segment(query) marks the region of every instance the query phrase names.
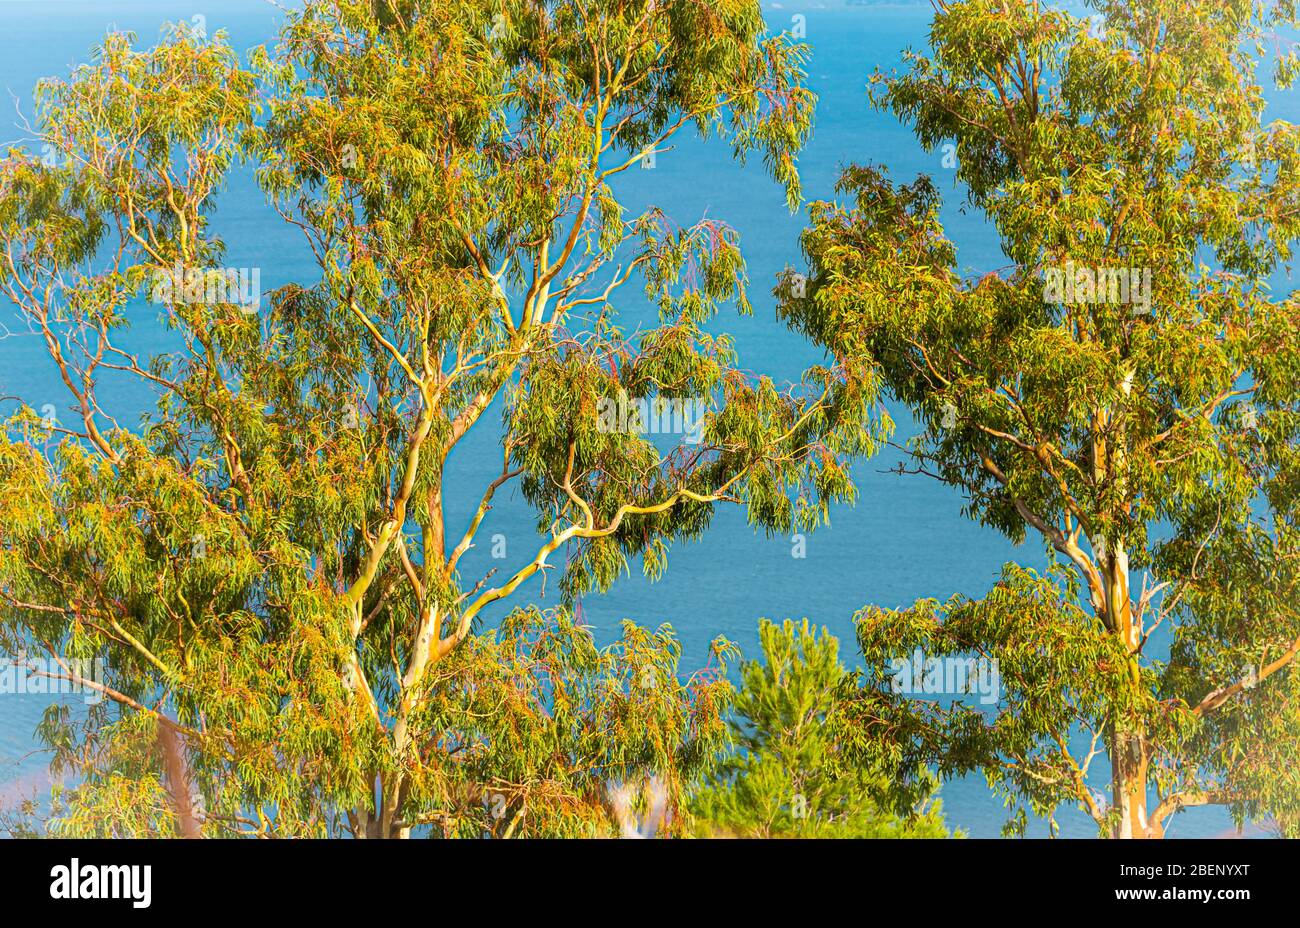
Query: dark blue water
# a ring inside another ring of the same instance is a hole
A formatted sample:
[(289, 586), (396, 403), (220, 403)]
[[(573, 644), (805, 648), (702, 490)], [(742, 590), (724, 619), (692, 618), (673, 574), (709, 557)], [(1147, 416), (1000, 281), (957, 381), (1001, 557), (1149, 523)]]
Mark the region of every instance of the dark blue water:
[[(885, 455), (855, 468), (861, 498), (855, 507), (835, 510), (831, 526), (807, 537), (805, 558), (793, 558), (791, 539), (756, 536), (738, 511), (723, 511), (702, 542), (673, 548), (666, 577), (651, 586), (637, 571), (605, 595), (584, 600), (583, 615), (602, 641), (610, 641), (624, 617), (648, 625), (670, 622), (685, 643), (683, 670), (703, 665), (711, 639), (724, 634), (754, 654), (758, 619), (809, 618), (840, 637), (846, 661), (854, 658), (852, 615), (865, 605), (902, 606), (919, 598), (985, 594), (1006, 560), (1042, 566), (1041, 547), (1032, 540), (1016, 551), (1004, 538), (962, 519), (960, 498), (931, 480), (884, 473), (896, 458)], [(868, 109), (865, 88), (870, 72), (899, 65), (903, 48), (926, 46), (930, 4), (851, 7), (764, 3), (771, 26), (785, 29), (802, 14), (813, 53), (809, 77), (820, 98), (813, 140), (799, 161), (807, 199), (829, 198), (840, 169), (852, 162), (886, 163), (895, 179), (930, 173), (947, 195), (944, 218), (965, 269), (988, 272), (1007, 263), (980, 217), (960, 213), (961, 195), (939, 153), (927, 154), (895, 119)], [(756, 165), (741, 169), (723, 145), (705, 146), (689, 138), (658, 158), (653, 170), (625, 172), (618, 190), (630, 209), (654, 203), (683, 225), (707, 216), (738, 228), (752, 283), (753, 317), (724, 312), (712, 328), (734, 335), (743, 366), (781, 380), (797, 379), (804, 367), (822, 360), (819, 352), (776, 323), (769, 291), (782, 267), (799, 264), (797, 238), (803, 219), (786, 210), (781, 192)], [(30, 117), (33, 86), (40, 76), (65, 74), (110, 27), (133, 30), (144, 43), (156, 39), (161, 23), (205, 16), (208, 32), (226, 28), (240, 50), (272, 41), (280, 12), (264, 0), (0, 1), (1, 142), (22, 141), (13, 100)], [(317, 277), (296, 233), (269, 212), (249, 175), (234, 177), (215, 224), (228, 243), (228, 267), (260, 267), (263, 289)], [(43, 760), (33, 749), (31, 734), (45, 700), (7, 695), (0, 705), (0, 798), (43, 785)], [(446, 498), (450, 532), (468, 519), (485, 483), (499, 472), (498, 418), (489, 413), (450, 461)], [(475, 579), (496, 565), (525, 563), (537, 547), (534, 516), (516, 500), (502, 499), (463, 564), (463, 576)], [(34, 339), (19, 334), (0, 341), (0, 395), (20, 395), (38, 410), (46, 401), (64, 409), (68, 400)], [(975, 836), (995, 836), (1006, 816), (980, 777), (945, 785), (941, 795), (949, 822)], [(1230, 834), (1232, 822), (1216, 809), (1195, 809), (1177, 817), (1170, 830), (1175, 837)], [(166, 345), (148, 310), (142, 311), (129, 347), (146, 354)], [(108, 385), (100, 394), (118, 410), (140, 410), (150, 399), (136, 386)], [(1062, 809), (1059, 821), (1064, 835), (1091, 837), (1096, 829), (1082, 813)], [(553, 582), (545, 597), (535, 578), (512, 601), (555, 602)], [(1275, 101), (1272, 116), (1296, 121), (1300, 111), (1293, 96)], [(487, 538), (505, 535), (508, 559), (492, 562)], [(634, 298), (621, 305), (626, 319), (652, 317)], [(892, 409), (903, 437), (911, 428), (904, 410)], [(1046, 823), (1036, 823), (1030, 834), (1046, 835)], [(10, 322), (11, 310), (0, 309), (0, 321)]]

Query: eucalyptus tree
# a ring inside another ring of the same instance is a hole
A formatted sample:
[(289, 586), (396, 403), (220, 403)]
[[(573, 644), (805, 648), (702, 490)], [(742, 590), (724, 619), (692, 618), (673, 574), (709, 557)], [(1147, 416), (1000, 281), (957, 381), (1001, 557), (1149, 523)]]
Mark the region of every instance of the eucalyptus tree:
[[(656, 578), (672, 541), (699, 537), (722, 502), (743, 505), (753, 526), (776, 533), (820, 522), (830, 502), (852, 495), (842, 456), (872, 448), (871, 381), (819, 367), (789, 388), (740, 371), (732, 341), (705, 328), (722, 306), (749, 310), (737, 234), (718, 220), (680, 227), (659, 209), (631, 215), (615, 192), (619, 175), (664, 154), (691, 129), (762, 162), (793, 208), (800, 197), (795, 159), (810, 130), (813, 97), (804, 84), (804, 49), (785, 35), (767, 35), (757, 1), (312, 0), (288, 15), (278, 45), (241, 61), (225, 39), (178, 27), (147, 51), (117, 33), (67, 79), (42, 83), (38, 127), (47, 157), (12, 149), (0, 166), (0, 282), (46, 350), (76, 413), (66, 424), (28, 404), (9, 421), (0, 451), (0, 595), (5, 649), (56, 662), (46, 673), (67, 677), (72, 656), (106, 655), (105, 701), (82, 717), (53, 709), (42, 732), (81, 784), (60, 799), (64, 830), (169, 833), (190, 789), (203, 833), (405, 835), (425, 823), (448, 832), (551, 833), (594, 826), (604, 801), (594, 783), (656, 771), (674, 797), (721, 743), (724, 683), (678, 682), (671, 639), (629, 628), (612, 656), (563, 615), (515, 614), (503, 636), (475, 631), (486, 610), (519, 595), (562, 554), (565, 600), (606, 588), (637, 559)], [(252, 164), (272, 208), (301, 233), (316, 270), (262, 299), (222, 265), (227, 246), (212, 226), (219, 192), (235, 164)], [(504, 492), (518, 492), (537, 512), (537, 547), (497, 575), (465, 575), (465, 558)], [(698, 440), (665, 448), (632, 426), (609, 428), (608, 403), (707, 401)], [(475, 428), (499, 435), (501, 463), (474, 492), (466, 524), (450, 524), (443, 486), (448, 460)], [(122, 334), (150, 297), (176, 348), (141, 358)], [(158, 400), (139, 428), (97, 388), (108, 375), (149, 385)], [(180, 737), (186, 783), (166, 782), (151, 733), (159, 724)], [(635, 331), (620, 329), (614, 300), (631, 307)]]
[[(860, 695), (851, 726), (861, 752), (908, 768), (920, 761), (949, 776), (980, 769), (1014, 808), (1011, 830), (1023, 830), (1028, 811), (1050, 816), (1062, 803), (1082, 807), (1105, 835), (1161, 837), (1173, 813), (1202, 804), (1226, 805), (1237, 820), (1270, 818), (1291, 835), (1300, 827), (1300, 703), (1296, 459), (1300, 302), (1265, 285), (1290, 259), (1300, 223), (1300, 129), (1266, 116), (1261, 78), (1289, 88), (1297, 66), (1294, 47), (1262, 78), (1268, 37), (1295, 25), (1295, 3), (1242, 0), (1101, 0), (1084, 20), (1035, 1), (937, 2), (929, 53), (908, 53), (901, 72), (874, 75), (870, 98), (911, 126), (923, 147), (956, 162), (955, 179), (998, 235), (1010, 266), (981, 275), (963, 275), (940, 218), (940, 193), (929, 177), (894, 184), (882, 168), (855, 166), (843, 172), (837, 202), (813, 203), (803, 243), (811, 264), (806, 288), (783, 287), (783, 315), (837, 358), (872, 364), (919, 424), (901, 468), (927, 474), (961, 491), (967, 515), (1015, 540), (1040, 539), (1052, 565), (1045, 573), (1010, 565), (986, 599), (927, 600), (900, 611), (869, 608), (858, 616), (858, 632), (875, 688)], [(937, 657), (974, 653), (999, 660), (1005, 700), (991, 717), (963, 704), (937, 705), (893, 693), (889, 659), (918, 647)], [(1098, 778), (1111, 784), (1109, 799), (1093, 787)]]

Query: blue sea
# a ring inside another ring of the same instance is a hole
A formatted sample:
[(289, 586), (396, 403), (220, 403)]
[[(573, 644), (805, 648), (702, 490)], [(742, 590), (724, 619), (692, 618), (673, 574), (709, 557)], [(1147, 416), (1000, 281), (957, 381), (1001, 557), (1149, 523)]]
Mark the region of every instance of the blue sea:
[[(923, 597), (983, 596), (1007, 560), (1042, 566), (1042, 547), (1032, 539), (1017, 550), (1004, 538), (961, 517), (962, 499), (934, 481), (886, 473), (897, 457), (887, 454), (856, 466), (859, 502), (833, 511), (831, 526), (807, 536), (805, 558), (793, 558), (791, 539), (756, 536), (739, 511), (723, 511), (703, 541), (674, 547), (665, 577), (652, 585), (635, 570), (608, 594), (584, 600), (582, 614), (603, 642), (611, 641), (624, 617), (648, 626), (669, 622), (684, 642), (683, 671), (703, 665), (710, 640), (723, 634), (754, 656), (759, 619), (808, 618), (839, 636), (845, 661), (855, 661), (852, 615), (868, 603), (896, 608)], [(983, 273), (1007, 265), (996, 240), (977, 213), (961, 210), (963, 197), (939, 151), (928, 155), (897, 120), (868, 108), (866, 85), (872, 70), (898, 68), (905, 48), (925, 49), (932, 9), (929, 5), (763, 3), (774, 30), (802, 23), (813, 51), (809, 74), (819, 98), (814, 136), (799, 162), (807, 200), (832, 198), (835, 179), (849, 162), (885, 164), (897, 180), (927, 172), (945, 194), (944, 220), (966, 270)], [(822, 355), (776, 320), (770, 290), (780, 270), (801, 263), (796, 241), (804, 219), (787, 211), (781, 193), (756, 164), (741, 168), (723, 145), (687, 140), (657, 158), (654, 169), (625, 172), (619, 190), (629, 207), (656, 204), (683, 225), (706, 217), (723, 220), (739, 230), (751, 280), (752, 318), (723, 312), (712, 328), (734, 335), (744, 367), (783, 380), (795, 379)], [(163, 22), (203, 20), (209, 33), (224, 28), (240, 50), (272, 42), (282, 12), (266, 0), (0, 0), (0, 142), (22, 145), (35, 82), (42, 76), (67, 74), (110, 28), (134, 31), (143, 44), (153, 44)], [(247, 172), (233, 177), (215, 223), (228, 244), (228, 266), (260, 268), (262, 289), (316, 277), (298, 235), (269, 211)], [(45, 786), (49, 778), (31, 735), (45, 703), (41, 697), (9, 695), (0, 702), (0, 802)], [(37, 409), (49, 402), (64, 410), (68, 399), (35, 337), (16, 333), (0, 339), (0, 395), (21, 396)], [(450, 525), (466, 522), (484, 483), (499, 471), (498, 418), (489, 414), (451, 461), (446, 495)], [(980, 777), (945, 784), (941, 793), (948, 822), (972, 836), (995, 837), (1007, 815)], [(517, 500), (501, 500), (480, 538), (505, 535), (509, 563), (530, 558), (537, 534), (531, 513)], [(1193, 809), (1174, 819), (1169, 834), (1178, 837), (1235, 836), (1235, 827), (1219, 809)], [(146, 354), (167, 346), (149, 310), (144, 309), (133, 331), (131, 347)], [(150, 398), (133, 385), (109, 385), (100, 396), (127, 413), (144, 408)], [(1064, 836), (1093, 837), (1096, 829), (1082, 813), (1063, 808), (1058, 820)], [(490, 568), (489, 545), (481, 543), (464, 562), (464, 576), (480, 576)], [(555, 603), (554, 577), (548, 590), (532, 579), (513, 600)], [(1296, 96), (1272, 98), (1269, 118), (1300, 119)], [(625, 320), (653, 318), (647, 307), (633, 299), (621, 305)], [(890, 407), (903, 439), (912, 428), (905, 410)], [(0, 306), (0, 321), (14, 330), (12, 307)], [(1033, 822), (1029, 835), (1047, 836), (1046, 822)]]

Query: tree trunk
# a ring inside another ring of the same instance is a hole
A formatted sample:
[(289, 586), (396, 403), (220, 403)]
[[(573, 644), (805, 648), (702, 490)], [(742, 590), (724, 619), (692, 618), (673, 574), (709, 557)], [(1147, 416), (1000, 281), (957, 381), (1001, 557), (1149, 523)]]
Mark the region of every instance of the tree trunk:
[[(1113, 807), (1120, 816), (1113, 833), (1115, 838), (1143, 838), (1156, 836), (1148, 829), (1147, 791), (1147, 758), (1143, 733), (1120, 725), (1112, 726), (1108, 740), (1108, 750), (1111, 759)], [(1120, 639), (1128, 655), (1127, 668), (1130, 685), (1135, 688), (1141, 685), (1138, 649), (1141, 643), (1141, 629), (1133, 610), (1130, 595), (1129, 558), (1123, 544), (1117, 544), (1107, 553), (1106, 586), (1106, 604), (1111, 631)]]
[[(1143, 838), (1155, 836), (1148, 828), (1147, 795), (1147, 758), (1144, 733), (1120, 722), (1113, 724), (1107, 738), (1112, 772), (1112, 801), (1119, 818), (1112, 835), (1117, 838)], [(1100, 539), (1100, 556), (1106, 626), (1122, 642), (1126, 655), (1127, 684), (1135, 690), (1141, 686), (1139, 655), (1142, 632), (1140, 619), (1132, 607), (1129, 558), (1125, 544), (1119, 540)], [(1125, 485), (1128, 453), (1127, 431), (1121, 418), (1113, 444), (1108, 450), (1105, 440), (1095, 441), (1093, 451), (1094, 477), (1110, 474), (1122, 489)], [(1119, 386), (1125, 399), (1132, 393), (1135, 371), (1130, 367)], [(1093, 420), (1098, 434), (1107, 427), (1111, 414), (1103, 409)], [(1128, 504), (1123, 504), (1124, 514), (1128, 515)]]
[(1142, 735), (1137, 733), (1113, 729), (1108, 749), (1111, 755), (1113, 804), (1120, 817), (1112, 836), (1120, 839), (1158, 837), (1148, 826), (1146, 767)]

